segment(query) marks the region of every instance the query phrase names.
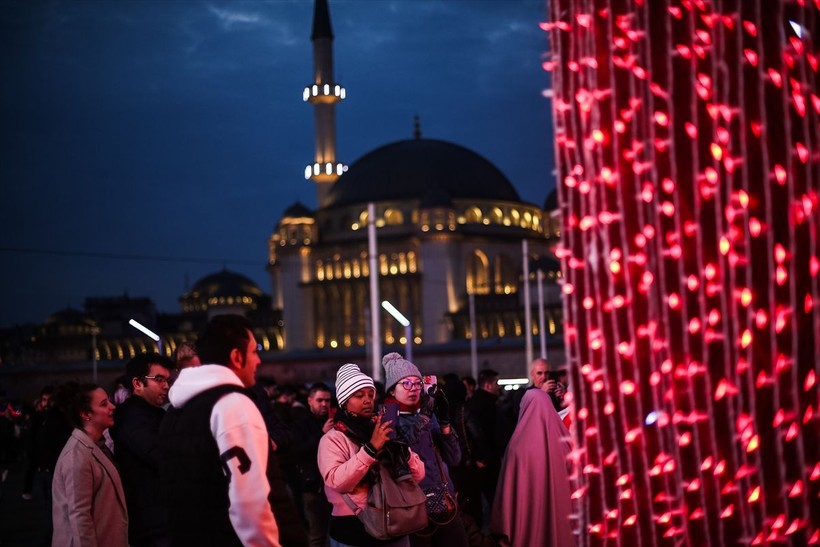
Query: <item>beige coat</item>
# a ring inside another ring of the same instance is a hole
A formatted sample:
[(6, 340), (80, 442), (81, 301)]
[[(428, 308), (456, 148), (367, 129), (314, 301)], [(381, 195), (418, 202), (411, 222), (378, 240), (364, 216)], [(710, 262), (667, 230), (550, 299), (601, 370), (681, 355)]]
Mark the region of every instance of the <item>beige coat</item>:
[(82, 430), (74, 429), (59, 457), (53, 476), (53, 526), (52, 547), (128, 547), (128, 519), (124, 494), (118, 471), (106, 454)]

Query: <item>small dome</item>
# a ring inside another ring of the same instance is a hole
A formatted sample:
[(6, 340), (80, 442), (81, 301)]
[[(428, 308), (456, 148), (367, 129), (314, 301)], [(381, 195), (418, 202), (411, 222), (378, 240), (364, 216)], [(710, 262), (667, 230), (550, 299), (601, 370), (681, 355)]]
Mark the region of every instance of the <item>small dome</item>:
[(52, 314), (45, 320), (44, 325), (62, 325), (66, 326), (70, 325), (79, 326), (87, 326), (93, 324), (93, 320), (85, 312), (68, 307)]
[(550, 212), (558, 209), (558, 203), (557, 190), (553, 189), (547, 196), (545, 200), (544, 204), (542, 208), (545, 211)]
[(311, 210), (303, 204), (301, 202), (297, 201), (286, 209), (283, 214), (283, 218), (301, 218), (308, 217), (313, 218), (314, 214), (312, 210)]
[(207, 298), (212, 297), (262, 296), (263, 292), (252, 280), (241, 274), (224, 269), (220, 272), (209, 275), (199, 280), (185, 296), (195, 298), (203, 297)]
[(442, 189), (452, 199), (464, 199), (521, 202), (518, 193), (503, 173), (489, 161), (476, 153), (461, 146), (446, 141), (419, 138), (392, 143), (374, 150), (353, 163), (332, 187), (321, 206), (327, 208), (384, 201), (421, 200), (430, 190)]

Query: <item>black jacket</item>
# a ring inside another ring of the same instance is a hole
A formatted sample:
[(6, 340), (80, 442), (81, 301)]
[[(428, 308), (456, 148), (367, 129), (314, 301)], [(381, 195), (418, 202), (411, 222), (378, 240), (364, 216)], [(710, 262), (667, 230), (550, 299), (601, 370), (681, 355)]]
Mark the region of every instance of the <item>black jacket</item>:
[(487, 464), (494, 464), (500, 461), (503, 454), (499, 449), (498, 426), (498, 416), (497, 405), (498, 397), (482, 389), (477, 389), (474, 394), (465, 404), (465, 417), (467, 440), (472, 462), (481, 461)]
[(295, 475), (293, 483), (301, 492), (318, 493), (322, 492), (324, 483), (318, 467), (317, 459), (319, 442), (324, 434), (322, 430), (327, 418), (316, 417), (308, 408), (296, 408), (293, 413), (293, 430), (300, 433), (294, 437), (291, 447), (291, 458), (293, 469)]
[(165, 412), (161, 407), (155, 407), (138, 396), (132, 396), (115, 409), (115, 423), (110, 432), (115, 444), (115, 459), (118, 465), (125, 495), (129, 516), (129, 542), (137, 545), (151, 539), (163, 537), (167, 534), (167, 513), (160, 494), (158, 443), (159, 431)]

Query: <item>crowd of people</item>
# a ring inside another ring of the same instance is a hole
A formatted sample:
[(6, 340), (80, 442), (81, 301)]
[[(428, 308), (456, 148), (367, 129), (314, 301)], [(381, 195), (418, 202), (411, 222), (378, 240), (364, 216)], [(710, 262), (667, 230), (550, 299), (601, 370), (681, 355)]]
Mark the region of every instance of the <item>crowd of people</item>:
[[(476, 379), (449, 374), (437, 377), (395, 352), (383, 356), (384, 385), (377, 383), (352, 362), (339, 367), (333, 387), (320, 382), (307, 386), (279, 386), (270, 378), (257, 381), (258, 347), (249, 320), (235, 314), (214, 317), (194, 344), (182, 344), (171, 359), (152, 352), (131, 359), (111, 396), (99, 385), (71, 383), (43, 390), (27, 420), (26, 467), (23, 499), (41, 498), (49, 510), (43, 544), (154, 547), (199, 545), (342, 546), (567, 546), (575, 544), (570, 519), (569, 434), (562, 417), (566, 415), (566, 378), (540, 358), (531, 363), (529, 386), (501, 394), (498, 372), (486, 367)], [(362, 519), (381, 469), (389, 471), (390, 481), (405, 481), (422, 493), (427, 517), (411, 534), (377, 538)], [(0, 421), (4, 437), (16, 418), (10, 405)], [(15, 455), (1, 452), (0, 466)]]

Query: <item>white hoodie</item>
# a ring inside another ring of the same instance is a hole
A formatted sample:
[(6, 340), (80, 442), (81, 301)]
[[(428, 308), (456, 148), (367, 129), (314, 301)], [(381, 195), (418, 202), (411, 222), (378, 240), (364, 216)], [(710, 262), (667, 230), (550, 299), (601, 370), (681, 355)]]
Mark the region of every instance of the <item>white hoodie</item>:
[[(231, 457), (226, 463), (230, 471), (229, 492), (229, 518), (238, 537), (244, 546), (263, 546), (280, 547), (278, 528), (268, 498), (270, 488), (266, 475), (270, 439), (260, 412), (250, 398), (240, 393), (229, 393), (218, 400), (213, 408), (210, 419), (210, 428), (221, 455), (230, 450), (236, 453), (244, 452), (250, 464), (244, 471), (240, 470), (240, 457)], [(241, 381), (229, 368), (219, 365), (204, 365), (183, 369), (169, 392), (169, 401), (177, 408), (181, 408), (196, 395), (214, 387), (227, 384), (243, 387)]]

